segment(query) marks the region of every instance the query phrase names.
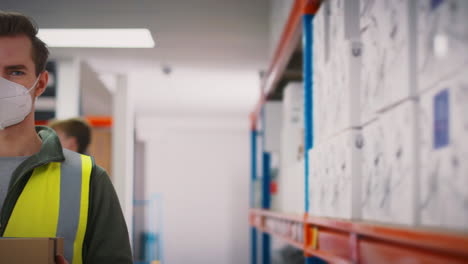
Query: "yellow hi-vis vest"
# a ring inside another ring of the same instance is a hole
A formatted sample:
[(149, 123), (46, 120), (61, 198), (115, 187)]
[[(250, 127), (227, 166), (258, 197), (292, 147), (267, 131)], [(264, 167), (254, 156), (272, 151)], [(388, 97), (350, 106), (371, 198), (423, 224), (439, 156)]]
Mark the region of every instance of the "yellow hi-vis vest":
[(19, 197), (7, 224), (3, 237), (64, 237), (64, 257), (72, 264), (82, 264), (82, 248), (88, 220), (89, 190), (90, 177), (93, 165), (92, 159), (88, 156), (78, 154), (64, 149), (65, 162), (52, 162), (35, 169)]

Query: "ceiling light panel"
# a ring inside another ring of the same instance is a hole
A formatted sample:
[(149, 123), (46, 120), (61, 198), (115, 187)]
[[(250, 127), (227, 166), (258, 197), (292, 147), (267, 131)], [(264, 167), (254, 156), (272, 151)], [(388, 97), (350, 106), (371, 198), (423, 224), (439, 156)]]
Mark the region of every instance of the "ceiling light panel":
[(49, 47), (72, 48), (153, 48), (155, 44), (150, 31), (144, 28), (138, 28), (134, 29), (39, 29), (38, 37), (46, 43)]

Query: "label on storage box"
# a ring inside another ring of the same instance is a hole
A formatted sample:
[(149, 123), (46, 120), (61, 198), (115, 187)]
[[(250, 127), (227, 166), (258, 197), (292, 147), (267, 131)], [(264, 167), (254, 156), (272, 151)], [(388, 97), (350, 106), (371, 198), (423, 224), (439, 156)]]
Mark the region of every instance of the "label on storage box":
[(447, 146), (449, 143), (449, 93), (448, 89), (446, 89), (435, 95), (434, 100), (434, 148), (437, 149)]

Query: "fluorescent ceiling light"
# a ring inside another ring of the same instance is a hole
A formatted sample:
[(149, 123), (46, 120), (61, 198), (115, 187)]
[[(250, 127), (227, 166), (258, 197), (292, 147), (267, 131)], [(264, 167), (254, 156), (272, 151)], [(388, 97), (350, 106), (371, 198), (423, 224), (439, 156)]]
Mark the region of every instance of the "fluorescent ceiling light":
[(38, 37), (46, 43), (49, 47), (90, 48), (153, 48), (155, 45), (154, 41), (149, 30), (144, 28), (139, 28), (135, 29), (39, 29)]

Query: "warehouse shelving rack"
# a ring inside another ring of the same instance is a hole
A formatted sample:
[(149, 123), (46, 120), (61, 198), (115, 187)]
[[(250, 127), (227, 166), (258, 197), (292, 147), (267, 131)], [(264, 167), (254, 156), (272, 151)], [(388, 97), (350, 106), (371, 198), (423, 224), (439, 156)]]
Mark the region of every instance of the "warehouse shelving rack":
[[(320, 0), (296, 0), (293, 6), (270, 65), (261, 83), (262, 95), (251, 115), (251, 150), (252, 154), (250, 223), (251, 227), (251, 264), (257, 264), (260, 255), (262, 264), (271, 264), (270, 254), (271, 246), (270, 236), (274, 236), (303, 251), (306, 257), (306, 263), (320, 263), (324, 261), (330, 263), (435, 263), (468, 263), (468, 234), (462, 234), (449, 231), (437, 231), (421, 228), (415, 228), (362, 221), (356, 221), (319, 217), (309, 215), (308, 175), (309, 167), (307, 153), (313, 146), (313, 95), (312, 70), (313, 17), (320, 6)], [(263, 106), (266, 101), (281, 94), (285, 79), (291, 79), (288, 68), (298, 54), (302, 57), (302, 78), (304, 83), (305, 111), (305, 169), (305, 215), (294, 215), (270, 211), (269, 172), (269, 154), (258, 148), (257, 144), (259, 140), (263, 140), (264, 128), (260, 125), (263, 117)], [(261, 209), (255, 207), (255, 192), (254, 183), (258, 180), (262, 180), (261, 197)], [(258, 244), (260, 244), (262, 255), (258, 254)], [(261, 167), (261, 178), (256, 174)], [(259, 243), (258, 232), (261, 232), (261, 243)]]

